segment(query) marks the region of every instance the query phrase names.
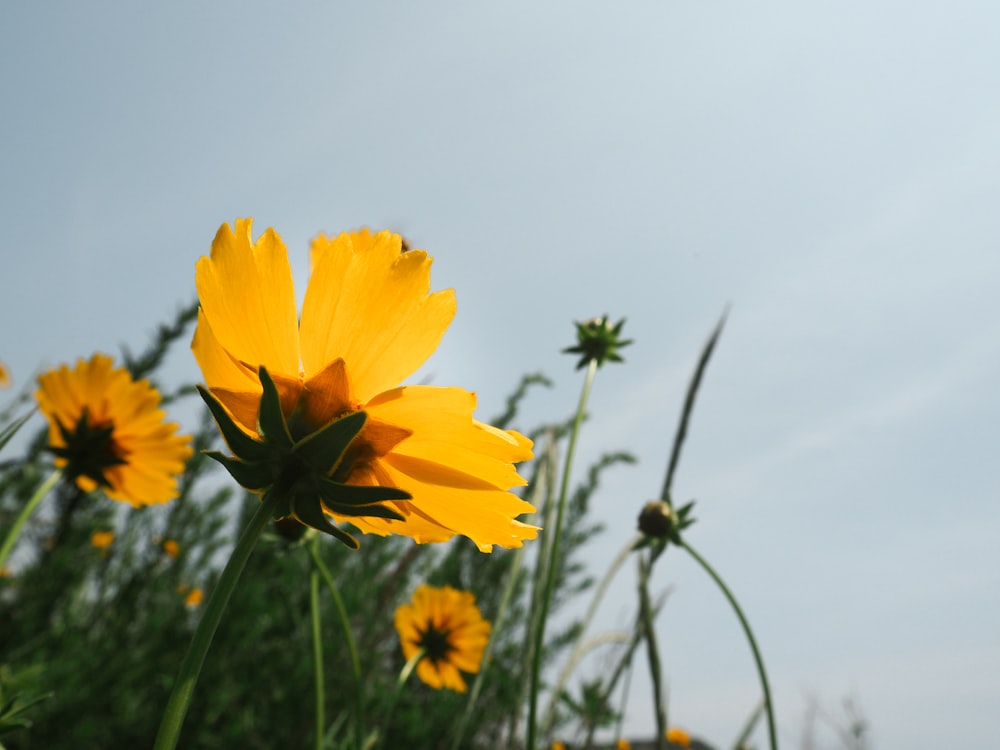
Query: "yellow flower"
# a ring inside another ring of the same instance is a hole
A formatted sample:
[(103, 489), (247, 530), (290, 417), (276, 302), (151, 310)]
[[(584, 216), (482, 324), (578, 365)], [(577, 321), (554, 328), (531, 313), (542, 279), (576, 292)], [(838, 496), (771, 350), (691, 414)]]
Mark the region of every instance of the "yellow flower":
[(185, 462), (192, 453), (189, 436), (176, 435), (177, 424), (164, 422), (165, 414), (159, 407), (160, 395), (147, 381), (134, 381), (125, 368), (114, 368), (110, 357), (98, 353), (88, 361), (79, 358), (74, 369), (63, 365), (40, 376), (36, 397), (40, 409), (49, 421), (49, 446), (56, 456), (55, 464), (86, 493), (100, 486), (110, 498), (129, 503), (135, 507), (167, 502), (177, 495), (176, 475), (183, 471)]
[[(257, 422), (262, 410), (262, 367), (276, 387), (292, 451), (333, 424), (360, 416), (347, 451), (329, 457), (319, 479), (381, 494), (376, 500), (332, 502), (323, 494), (322, 510), (298, 513), (294, 502), (287, 513), (315, 527), (355, 541), (322, 521), (324, 512), (338, 522), (348, 521), (364, 533), (407, 535), (418, 542), (444, 542), (459, 533), (470, 538), (485, 552), (494, 546), (517, 547), (537, 535), (537, 528), (514, 519), (535, 509), (508, 490), (525, 483), (512, 464), (532, 458), (531, 441), (517, 432), (500, 430), (474, 420), (475, 394), (453, 387), (399, 386), (433, 353), (456, 311), (453, 290), (430, 293), (430, 258), (421, 250), (402, 251), (402, 239), (388, 231), (372, 234), (367, 230), (314, 239), (311, 252), (312, 273), (299, 317), (287, 253), (279, 236), (271, 228), (253, 242), (250, 218), (219, 228), (209, 256), (198, 260), (196, 281), (201, 307), (192, 347), (211, 393), (243, 432), (256, 440), (267, 437)], [(257, 473), (258, 484), (240, 482), (260, 493), (279, 480)], [(237, 479), (251, 474), (230, 467), (236, 460), (220, 457)], [(238, 448), (219, 420), (230, 447), (239, 458)]]
[(551, 745), (551, 750), (566, 750), (566, 746), (564, 742), (558, 740), (554, 740)]
[(163, 544), (163, 550), (170, 558), (176, 558), (180, 549), (178, 543), (172, 539), (168, 539)]
[(110, 547), (114, 539), (114, 533), (110, 531), (94, 531), (91, 536), (91, 545), (98, 550), (105, 551)]
[(631, 750), (631, 744), (627, 739), (623, 738), (619, 738), (616, 743), (616, 750)]
[(195, 587), (190, 590), (185, 597), (184, 604), (189, 607), (195, 607), (201, 604), (203, 600), (203, 593), (200, 588)]
[(669, 742), (684, 748), (690, 748), (691, 744), (691, 740), (689, 734), (683, 729), (676, 727), (672, 727), (667, 730), (666, 737)]
[(400, 605), (395, 614), (395, 625), (400, 637), (404, 657), (409, 661), (422, 647), (426, 653), (417, 666), (417, 674), (424, 683), (436, 689), (447, 688), (464, 693), (467, 688), (459, 670), (469, 673), (478, 673), (491, 628), (490, 623), (483, 619), (471, 592), (457, 590), (449, 586), (436, 588), (423, 584), (416, 589), (411, 604)]
[(6, 388), (10, 386), (12, 381), (9, 372), (4, 364), (0, 361), (0, 387)]

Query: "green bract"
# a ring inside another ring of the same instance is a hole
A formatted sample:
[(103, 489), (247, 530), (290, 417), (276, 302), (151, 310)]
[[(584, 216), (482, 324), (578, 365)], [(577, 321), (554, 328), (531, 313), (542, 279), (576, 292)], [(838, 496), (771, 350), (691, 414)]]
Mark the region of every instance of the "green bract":
[(656, 540), (662, 540), (666, 542), (672, 542), (679, 545), (681, 541), (680, 533), (696, 521), (690, 514), (694, 506), (694, 500), (675, 510), (668, 502), (660, 500), (647, 502), (638, 516), (638, 527), (644, 538), (637, 546), (646, 546)]
[(263, 390), (257, 417), (259, 439), (247, 434), (235, 422), (220, 401), (208, 390), (199, 386), (199, 392), (211, 411), (233, 456), (211, 451), (205, 454), (223, 465), (238, 483), (250, 492), (279, 499), (274, 514), (275, 519), (290, 517), (309, 527), (334, 536), (350, 548), (356, 549), (360, 546), (354, 537), (331, 523), (324, 510), (344, 516), (363, 516), (403, 520), (403, 516), (382, 502), (412, 499), (408, 492), (392, 487), (352, 485), (334, 479), (348, 477), (350, 466), (341, 466), (351, 444), (361, 431), (368, 416), (362, 410), (334, 420), (299, 440), (294, 439), (282, 410), (277, 389), (265, 367), (260, 366), (259, 374)]
[(625, 322), (624, 318), (614, 325), (609, 324), (607, 314), (599, 318), (595, 318), (582, 322), (575, 322), (578, 342), (576, 346), (564, 349), (562, 353), (580, 354), (581, 358), (577, 364), (577, 369), (581, 369), (594, 360), (599, 367), (606, 361), (617, 362), (624, 362), (617, 350), (632, 343), (632, 340), (623, 340), (619, 338), (621, 330)]

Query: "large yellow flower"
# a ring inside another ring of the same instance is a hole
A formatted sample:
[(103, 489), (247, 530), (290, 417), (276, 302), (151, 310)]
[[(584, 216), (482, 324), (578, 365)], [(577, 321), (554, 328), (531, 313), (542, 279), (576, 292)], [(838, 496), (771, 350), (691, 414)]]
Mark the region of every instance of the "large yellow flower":
[(100, 486), (110, 498), (129, 503), (135, 507), (167, 502), (177, 495), (177, 478), (192, 453), (190, 436), (175, 434), (179, 426), (165, 421), (159, 394), (147, 381), (134, 381), (126, 369), (113, 367), (112, 358), (96, 353), (89, 361), (79, 359), (73, 369), (65, 365), (40, 375), (36, 398), (40, 409), (49, 421), (49, 446), (56, 455), (55, 463), (84, 491), (89, 492)]
[(348, 521), (365, 533), (406, 535), (420, 542), (441, 542), (459, 534), (469, 537), (485, 552), (495, 544), (512, 548), (537, 535), (537, 528), (515, 520), (535, 508), (508, 490), (525, 483), (512, 464), (531, 458), (531, 441), (517, 432), (500, 430), (473, 419), (475, 395), (460, 388), (398, 385), (415, 372), (434, 351), (456, 311), (453, 290), (430, 293), (430, 259), (423, 250), (402, 251), (402, 238), (387, 231), (374, 234), (366, 230), (313, 240), (310, 276), (300, 320), (290, 266), (282, 239), (270, 228), (254, 242), (250, 218), (220, 228), (210, 252), (197, 263), (196, 281), (201, 307), (192, 347), (210, 390), (245, 433), (256, 438), (265, 436), (257, 421), (262, 397), (261, 366), (275, 383), (292, 442), (301, 441), (344, 416), (365, 412), (364, 426), (341, 461), (328, 469), (331, 480), (360, 487), (398, 488), (411, 498), (378, 503), (370, 515), (345, 515), (323, 508), (336, 521)]
[(395, 625), (400, 637), (404, 657), (408, 660), (424, 648), (424, 654), (417, 666), (417, 674), (424, 683), (436, 689), (447, 688), (463, 693), (468, 689), (459, 671), (478, 673), (492, 627), (482, 617), (471, 592), (457, 590), (449, 586), (434, 588), (424, 584), (415, 591), (412, 603), (400, 606), (395, 613)]

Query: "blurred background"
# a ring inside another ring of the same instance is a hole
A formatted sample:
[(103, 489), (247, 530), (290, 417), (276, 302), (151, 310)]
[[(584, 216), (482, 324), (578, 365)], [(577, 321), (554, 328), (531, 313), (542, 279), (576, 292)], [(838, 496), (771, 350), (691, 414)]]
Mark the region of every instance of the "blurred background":
[[(561, 349), (574, 343), (572, 321), (604, 314), (627, 318), (625, 364), (604, 367), (595, 384), (579, 467), (608, 450), (630, 450), (640, 463), (608, 472), (592, 511), (608, 528), (590, 548), (594, 574), (602, 572), (631, 533), (643, 502), (658, 495), (684, 391), (700, 347), (728, 304), (730, 315), (701, 391), (674, 488), (678, 500), (697, 498), (697, 523), (686, 536), (729, 580), (754, 625), (770, 671), (782, 744), (798, 744), (817, 703), (834, 714), (849, 696), (867, 717), (877, 747), (989, 746), (1000, 695), (999, 439), (1000, 181), (1000, 8), (991, 2), (917, 3), (896, 1), (728, 4), (658, 0), (651, 2), (271, 4), (175, 2), (163, 7), (105, 2), (6, 4), (0, 10), (0, 251), (0, 356), (21, 388), (44, 366), (144, 342), (157, 325), (194, 298), (194, 267), (222, 222), (253, 215), (257, 234), (272, 225), (287, 243), (302, 298), (311, 236), (364, 226), (395, 229), (436, 258), (432, 285), (457, 289), (459, 312), (440, 349), (417, 378), (476, 390), (483, 420), (497, 414), (523, 372), (541, 370), (556, 384), (527, 398), (519, 427), (567, 417), (575, 407), (581, 378)], [(669, 552), (657, 568), (654, 588), (674, 587), (659, 624), (673, 722), (723, 747), (735, 737), (760, 696), (752, 661), (732, 612), (691, 560)], [(650, 735), (655, 724), (643, 668), (633, 679), (625, 726), (630, 736)], [(601, 628), (627, 627), (634, 615), (634, 586), (625, 575), (601, 613)], [(171, 359), (177, 382), (199, 378), (192, 356)]]

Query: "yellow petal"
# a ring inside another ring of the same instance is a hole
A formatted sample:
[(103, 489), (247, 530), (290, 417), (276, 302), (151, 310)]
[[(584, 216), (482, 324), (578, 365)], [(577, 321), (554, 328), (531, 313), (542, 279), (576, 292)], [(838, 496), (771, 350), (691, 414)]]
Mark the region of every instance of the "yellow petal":
[(237, 393), (252, 393), (258, 401), (262, 390), (255, 368), (261, 363), (253, 367), (239, 362), (223, 347), (214, 334), (203, 309), (199, 309), (198, 320), (191, 346), (194, 355), (202, 371), (205, 382), (211, 389), (221, 389)]
[(410, 429), (413, 434), (392, 450), (391, 462), (397, 469), (426, 483), (469, 489), (506, 489), (526, 483), (513, 466), (514, 462), (532, 458), (531, 441), (518, 433), (502, 431), (474, 420), (475, 395), (459, 388), (445, 388), (426, 386), (406, 386), (382, 393), (364, 407), (372, 419)]
[(534, 506), (511, 493), (500, 490), (471, 490), (447, 487), (434, 483), (425, 483), (397, 469), (393, 464), (391, 454), (378, 462), (394, 486), (402, 488), (412, 494), (412, 500), (398, 503), (411, 511), (404, 521), (382, 521), (391, 525), (390, 532), (409, 536), (411, 528), (423, 530), (427, 527), (436, 525), (472, 539), (483, 551), (489, 551), (495, 544), (506, 548), (520, 547), (523, 541), (537, 537), (537, 528), (516, 520), (516, 516), (534, 512)]
[(422, 251), (401, 252), (401, 237), (386, 231), (373, 235), (367, 229), (330, 239), (322, 235), (313, 242), (311, 257), (312, 271), (302, 312), (301, 333), (303, 367), (307, 378), (338, 358), (346, 362), (354, 394), (360, 401), (366, 401), (379, 392), (396, 386), (418, 369), (437, 347), (455, 312), (454, 292), (450, 290), (430, 294), (430, 258)]
[[(252, 243), (252, 219), (237, 220), (235, 230), (224, 224), (219, 230), (212, 245), (210, 257), (202, 257), (196, 265), (196, 285), (201, 306), (216, 341), (238, 361), (255, 368), (263, 363), (276, 373), (298, 377), (300, 370), (296, 300), (291, 271), (285, 247), (279, 236), (271, 228)], [(209, 380), (206, 372), (206, 381), (210, 387), (218, 385)]]

